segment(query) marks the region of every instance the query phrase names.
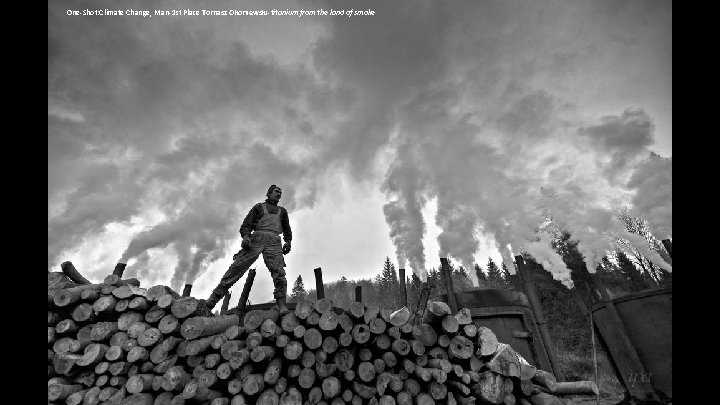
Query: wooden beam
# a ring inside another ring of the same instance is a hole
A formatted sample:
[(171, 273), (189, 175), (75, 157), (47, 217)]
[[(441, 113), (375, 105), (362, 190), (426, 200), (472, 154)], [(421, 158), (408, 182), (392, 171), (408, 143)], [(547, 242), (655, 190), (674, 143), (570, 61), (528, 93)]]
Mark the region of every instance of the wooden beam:
[(324, 290), (324, 286), (322, 276), (322, 271), (320, 267), (314, 269), (315, 278), (316, 284), (316, 297), (319, 301), (319, 299), (324, 299), (325, 297)]
[(528, 272), (522, 255), (516, 255), (515, 260), (518, 270), (517, 272), (523, 285), (524, 289), (532, 310), (549, 360), (552, 371), (556, 378), (561, 382), (562, 374), (559, 363), (549, 331), (546, 320), (543, 314), (541, 306), (535, 290), (530, 278), (531, 276)]
[(227, 313), (231, 296), (231, 293), (229, 292), (224, 296), (220, 312), (221, 315)]
[(358, 284), (355, 288), (355, 302), (362, 302), (362, 287), (359, 285)]
[(244, 312), (249, 296), (250, 291), (256, 274), (256, 269), (249, 269), (248, 275), (241, 294), (238, 304), (238, 308), (239, 312)]
[(182, 294), (182, 297), (189, 297), (192, 288), (192, 284), (185, 284)]

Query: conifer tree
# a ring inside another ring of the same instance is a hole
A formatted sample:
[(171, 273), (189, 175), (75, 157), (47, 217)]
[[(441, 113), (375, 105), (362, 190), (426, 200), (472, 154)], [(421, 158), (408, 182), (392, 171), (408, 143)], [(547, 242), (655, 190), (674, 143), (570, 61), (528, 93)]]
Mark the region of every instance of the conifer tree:
[(305, 289), (301, 274), (297, 278), (295, 281), (291, 292), (290, 301), (293, 302), (297, 302), (305, 298), (308, 293)]

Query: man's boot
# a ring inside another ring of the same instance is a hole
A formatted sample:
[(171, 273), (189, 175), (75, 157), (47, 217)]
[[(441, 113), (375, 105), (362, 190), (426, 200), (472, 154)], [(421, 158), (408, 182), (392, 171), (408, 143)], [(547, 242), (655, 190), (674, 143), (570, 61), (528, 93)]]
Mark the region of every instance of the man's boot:
[(213, 291), (209, 298), (207, 300), (203, 300), (208, 310), (212, 310), (212, 309), (223, 296), (214, 291)]
[(290, 312), (286, 305), (286, 297), (281, 297), (283, 298), (277, 298), (276, 300), (278, 307), (279, 314), (282, 316)]

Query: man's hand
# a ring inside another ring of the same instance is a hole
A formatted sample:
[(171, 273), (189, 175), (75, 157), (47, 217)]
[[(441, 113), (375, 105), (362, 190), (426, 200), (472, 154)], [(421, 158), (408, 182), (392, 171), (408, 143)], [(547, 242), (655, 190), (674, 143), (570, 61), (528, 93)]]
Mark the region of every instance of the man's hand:
[(241, 244), (241, 247), (245, 249), (250, 249), (251, 247), (251, 240), (249, 236), (245, 237), (244, 237)]
[(291, 243), (290, 241), (286, 241), (283, 246), (283, 254), (288, 254), (291, 250)]

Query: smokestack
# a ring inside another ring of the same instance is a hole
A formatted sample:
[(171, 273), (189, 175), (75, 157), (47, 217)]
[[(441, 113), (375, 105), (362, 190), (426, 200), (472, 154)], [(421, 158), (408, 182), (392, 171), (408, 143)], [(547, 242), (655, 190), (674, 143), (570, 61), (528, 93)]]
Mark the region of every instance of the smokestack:
[(320, 267), (315, 269), (314, 270), (316, 285), (316, 297), (319, 301), (319, 299), (324, 299), (325, 297), (324, 290), (324, 286), (322, 276), (322, 271)]
[(118, 262), (115, 267), (112, 274), (115, 275), (116, 275), (121, 278), (127, 265), (128, 264), (124, 263)]
[(666, 239), (661, 241), (671, 259), (672, 257), (672, 243), (670, 239)]
[(358, 284), (355, 288), (355, 302), (362, 302), (362, 287), (359, 285)]
[(402, 305), (406, 307), (407, 307), (407, 291), (406, 284), (405, 269), (400, 267), (399, 272), (400, 282), (402, 298)]
[(193, 285), (191, 284), (185, 284), (182, 294), (182, 297), (189, 297)]

